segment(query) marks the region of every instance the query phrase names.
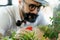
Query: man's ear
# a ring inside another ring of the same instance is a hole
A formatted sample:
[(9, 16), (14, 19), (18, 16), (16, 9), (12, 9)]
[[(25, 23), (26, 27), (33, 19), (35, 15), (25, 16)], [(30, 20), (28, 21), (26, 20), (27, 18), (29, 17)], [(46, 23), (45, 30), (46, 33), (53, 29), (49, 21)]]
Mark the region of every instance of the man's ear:
[(20, 8), (23, 8), (24, 2), (24, 0), (18, 0)]
[(24, 3), (24, 0), (18, 0), (19, 5), (20, 4)]
[(21, 4), (22, 0), (18, 0), (18, 3)]

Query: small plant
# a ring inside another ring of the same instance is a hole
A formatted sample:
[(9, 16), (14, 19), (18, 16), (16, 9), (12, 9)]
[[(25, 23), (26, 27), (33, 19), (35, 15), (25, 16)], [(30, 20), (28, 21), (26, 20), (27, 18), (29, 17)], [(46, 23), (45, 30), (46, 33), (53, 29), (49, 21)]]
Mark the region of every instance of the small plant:
[(47, 37), (52, 40), (53, 38), (57, 38), (55, 39), (57, 40), (58, 36), (58, 32), (55, 31), (54, 27), (50, 27), (53, 25), (49, 25), (47, 26), (38, 26), (40, 30), (42, 30), (44, 33), (43, 37), (47, 38)]
[(35, 32), (31, 26), (28, 26), (25, 30), (16, 35), (16, 37), (19, 37), (16, 39), (23, 40), (40, 40), (35, 36), (37, 36)]
[(38, 40), (38, 39), (35, 34), (35, 32), (31, 31), (32, 32), (27, 32), (27, 30), (24, 34), (20, 33), (20, 37), (19, 40)]
[(16, 34), (16, 32), (14, 31), (11, 32), (13, 33), (9, 36), (4, 37), (0, 40), (16, 40), (15, 36)]
[[(27, 29), (21, 32), (16, 35), (16, 32), (14, 31), (12, 31), (12, 35), (10, 36), (3, 37), (2, 40), (39, 40), (36, 36), (35, 31), (32, 30), (32, 27), (28, 26), (30, 27), (25, 28)], [(17, 39), (17, 37), (18, 37), (18, 38)]]

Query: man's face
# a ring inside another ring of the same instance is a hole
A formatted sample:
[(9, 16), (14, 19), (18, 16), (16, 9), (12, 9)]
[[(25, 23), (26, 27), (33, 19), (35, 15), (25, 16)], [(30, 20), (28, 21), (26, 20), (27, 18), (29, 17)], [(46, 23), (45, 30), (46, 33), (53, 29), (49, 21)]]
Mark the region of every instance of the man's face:
[(25, 0), (24, 2), (23, 13), (25, 18), (23, 18), (27, 21), (31, 22), (35, 22), (36, 19), (38, 15), (38, 13), (40, 9), (41, 4), (37, 2), (36, 2), (33, 0)]

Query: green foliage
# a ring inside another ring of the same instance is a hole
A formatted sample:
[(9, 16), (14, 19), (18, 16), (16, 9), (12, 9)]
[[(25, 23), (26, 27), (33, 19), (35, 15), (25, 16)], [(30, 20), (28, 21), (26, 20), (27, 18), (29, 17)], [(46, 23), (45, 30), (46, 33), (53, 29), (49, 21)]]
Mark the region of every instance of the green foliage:
[(23, 34), (21, 32), (20, 35), (20, 39), (18, 40), (38, 40), (38, 39), (35, 34), (35, 32), (31, 31), (33, 32), (29, 32), (25, 31), (27, 32)]
[[(51, 39), (55, 37), (57, 39), (58, 38), (58, 33), (60, 32), (60, 6), (54, 10), (54, 17), (52, 18), (50, 17), (51, 20), (52, 22), (52, 25), (48, 25), (48, 26), (43, 26), (42, 27), (40, 26), (40, 28), (41, 30), (44, 31), (44, 35), (43, 35), (44, 37), (49, 37)], [(46, 29), (47, 28), (47, 30)], [(53, 21), (52, 21), (53, 20)]]
[(44, 36), (46, 39), (47, 37), (51, 39), (55, 37), (57, 40), (58, 36), (58, 31), (57, 33), (54, 29), (54, 27), (50, 27), (53, 25), (50, 25), (46, 26), (38, 26), (40, 30), (42, 30), (44, 33), (43, 37)]
[(19, 39), (18, 39), (15, 37), (16, 33), (16, 32), (13, 31), (11, 36), (7, 36), (1, 39), (3, 40), (38, 40), (38, 39), (35, 34), (36, 33), (32, 31), (30, 32), (25, 31), (25, 33), (24, 34), (20, 33), (19, 35)]
[(2, 40), (16, 40), (15, 36), (16, 32), (14, 31), (11, 32), (13, 33), (9, 36), (3, 37)]
[[(44, 31), (44, 35), (42, 36), (47, 37), (51, 39), (55, 37), (57, 39), (58, 38), (58, 35), (60, 31), (60, 5), (57, 8), (54, 9), (54, 15), (53, 18), (50, 17), (51, 20), (52, 21), (52, 25), (45, 26), (45, 27), (39, 28)], [(47, 30), (45, 30), (46, 29), (46, 27), (48, 27), (48, 29)], [(53, 21), (52, 21), (53, 20)], [(45, 28), (45, 29), (44, 29)]]
[(60, 32), (60, 4), (56, 9), (55, 7), (54, 14), (55, 14), (53, 18), (55, 19), (53, 19), (54, 21), (53, 20), (54, 29), (58, 32)]

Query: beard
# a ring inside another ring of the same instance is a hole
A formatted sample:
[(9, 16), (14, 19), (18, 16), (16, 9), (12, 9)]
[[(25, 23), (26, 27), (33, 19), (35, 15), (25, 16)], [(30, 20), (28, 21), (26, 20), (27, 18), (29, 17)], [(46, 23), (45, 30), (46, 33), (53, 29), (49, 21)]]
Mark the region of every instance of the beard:
[(38, 16), (38, 14), (31, 13), (29, 12), (27, 13), (23, 12), (23, 14), (24, 20), (30, 22), (30, 23), (34, 23), (36, 20)]

